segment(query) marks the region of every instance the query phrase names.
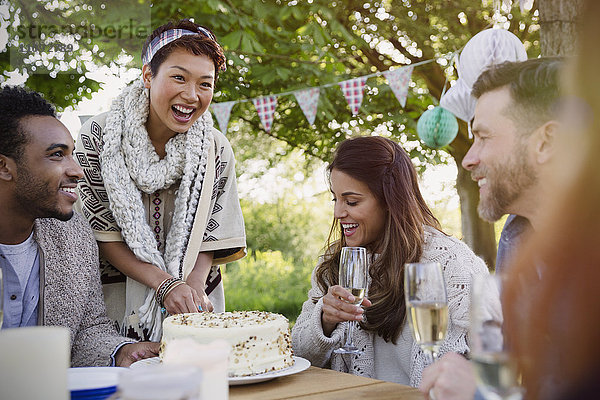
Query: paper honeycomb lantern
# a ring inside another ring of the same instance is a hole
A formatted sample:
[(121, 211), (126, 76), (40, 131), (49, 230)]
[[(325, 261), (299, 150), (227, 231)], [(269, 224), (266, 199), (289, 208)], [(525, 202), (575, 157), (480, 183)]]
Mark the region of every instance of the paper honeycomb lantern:
[(502, 29), (487, 29), (478, 33), (469, 40), (461, 52), (458, 67), (458, 76), (465, 81), (467, 87), (471, 88), (479, 76), (488, 66), (507, 61), (523, 61), (527, 60), (527, 53), (523, 44), (518, 37), (506, 30)]
[(476, 99), (471, 94), (471, 88), (467, 86), (463, 79), (459, 78), (456, 82), (443, 96), (440, 100), (440, 106), (453, 113), (457, 117), (468, 123), (473, 117), (476, 103)]
[(428, 110), (422, 114), (417, 123), (417, 132), (420, 138), (428, 147), (437, 149), (445, 146), (451, 143), (457, 135), (459, 127), (455, 116), (449, 111), (439, 106)]
[(516, 35), (503, 29), (486, 29), (473, 36), (467, 43), (461, 53), (457, 64), (459, 79), (445, 94), (440, 100), (440, 105), (450, 111), (457, 117), (467, 122), (473, 118), (476, 100), (471, 95), (472, 86), (482, 72), (490, 66), (507, 61), (527, 61), (527, 54), (524, 46)]

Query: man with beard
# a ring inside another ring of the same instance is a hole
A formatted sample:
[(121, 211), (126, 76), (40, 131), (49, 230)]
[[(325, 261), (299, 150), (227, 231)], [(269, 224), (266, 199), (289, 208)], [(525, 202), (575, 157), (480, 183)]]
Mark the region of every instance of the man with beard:
[[(539, 58), (520, 62), (508, 62), (492, 66), (481, 74), (473, 85), (472, 94), (477, 100), (472, 127), (474, 142), (462, 161), (462, 166), (471, 172), (472, 178), (479, 184), (480, 200), (478, 211), (481, 218), (493, 222), (510, 213), (501, 234), (495, 270), (507, 272), (512, 256), (528, 231), (535, 230), (540, 218), (541, 202), (552, 194), (548, 192), (548, 176), (554, 169), (551, 165), (554, 159), (555, 141), (559, 126), (555, 115), (557, 102), (559, 98), (559, 76), (564, 62), (558, 58)], [(482, 399), (481, 394), (477, 392), (474, 372), (468, 360), (460, 354), (448, 353), (435, 363), (424, 370), (420, 390), (430, 399)]]
[(559, 126), (554, 114), (559, 95), (559, 75), (563, 62), (557, 58), (539, 58), (520, 62), (509, 62), (493, 66), (481, 74), (473, 86), (472, 94), (477, 100), (472, 127), (474, 142), (462, 161), (462, 166), (471, 172), (472, 178), (479, 184), (480, 200), (478, 208), (479, 215), (485, 220), (492, 222), (496, 221), (506, 214), (510, 214), (504, 226), (499, 243), (496, 264), (496, 272), (505, 271), (515, 250), (529, 229), (535, 229), (538, 221), (541, 201), (548, 196), (545, 176), (549, 173), (554, 151), (554, 140)]
[(4, 318), (2, 329), (38, 325), (64, 326), (70, 330), (71, 348), (71, 365), (76, 366), (127, 366), (138, 359), (155, 356), (158, 350), (158, 343), (135, 343), (130, 339), (119, 336), (106, 316), (99, 277), (97, 246), (87, 222), (80, 215), (73, 213), (73, 204), (77, 199), (77, 182), (84, 174), (73, 158), (73, 140), (67, 129), (56, 117), (54, 108), (38, 94), (18, 87), (4, 87), (0, 92), (0, 263), (4, 281)]

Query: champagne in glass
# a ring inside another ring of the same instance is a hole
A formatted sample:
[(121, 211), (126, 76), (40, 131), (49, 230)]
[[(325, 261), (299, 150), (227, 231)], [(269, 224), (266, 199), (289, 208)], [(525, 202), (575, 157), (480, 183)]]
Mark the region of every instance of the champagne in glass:
[(479, 389), (484, 397), (489, 400), (521, 400), (524, 392), (520, 386), (520, 378), (515, 363), (506, 351), (502, 329), (503, 323), (503, 316), (500, 301), (500, 296), (502, 285), (502, 280), (501, 276), (488, 275), (474, 277), (471, 304), (471, 356), (477, 377)]
[(421, 347), (431, 363), (436, 359), (440, 346), (446, 335), (448, 320), (447, 294), (442, 269), (440, 263), (410, 263), (405, 265), (405, 299), (407, 307), (408, 318), (415, 340)]
[[(339, 277), (339, 285), (343, 287), (351, 293), (355, 298), (354, 305), (358, 305), (363, 301), (367, 287), (368, 277), (368, 271), (366, 249), (361, 247), (343, 247), (340, 254)], [(361, 354), (361, 352), (353, 343), (353, 332), (355, 321), (349, 321), (346, 334), (346, 342), (343, 347), (333, 351), (338, 354)]]
[(448, 320), (448, 311), (447, 304), (434, 302), (425, 302), (415, 301), (407, 308), (410, 316), (410, 323), (412, 327), (414, 336), (416, 341), (420, 346), (433, 354), (439, 353), (439, 347), (446, 335)]
[(347, 290), (355, 297), (355, 301), (350, 304), (357, 305), (361, 304), (365, 296), (366, 289), (364, 288), (363, 288), (343, 287)]

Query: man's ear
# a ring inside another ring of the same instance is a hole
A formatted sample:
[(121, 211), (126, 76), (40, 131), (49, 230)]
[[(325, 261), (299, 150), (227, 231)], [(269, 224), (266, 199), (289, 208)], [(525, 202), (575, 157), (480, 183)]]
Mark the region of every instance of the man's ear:
[(16, 164), (13, 159), (2, 154), (0, 154), (0, 180), (5, 181), (12, 181), (16, 175)]
[(540, 164), (548, 163), (554, 156), (556, 151), (556, 143), (557, 137), (560, 127), (560, 123), (555, 120), (549, 120), (535, 131), (535, 145), (534, 149), (537, 162)]
[(144, 87), (150, 90), (151, 82), (152, 75), (151, 70), (149, 64), (144, 64), (142, 68), (142, 78), (144, 83)]

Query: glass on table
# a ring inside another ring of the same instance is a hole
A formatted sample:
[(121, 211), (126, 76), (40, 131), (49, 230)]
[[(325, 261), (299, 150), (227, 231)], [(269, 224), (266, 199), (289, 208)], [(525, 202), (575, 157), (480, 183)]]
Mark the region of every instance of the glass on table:
[[(346, 289), (354, 296), (355, 300), (352, 304), (357, 305), (361, 304), (366, 294), (368, 279), (368, 270), (366, 249), (362, 247), (343, 247), (340, 254), (339, 277), (339, 285)], [(346, 341), (343, 347), (333, 350), (337, 354), (361, 354), (361, 352), (353, 343), (353, 332), (356, 321), (348, 321), (346, 336)]]
[(477, 376), (478, 386), (484, 398), (488, 400), (519, 400), (523, 398), (523, 390), (520, 386), (520, 377), (515, 363), (506, 350), (503, 331), (503, 315), (500, 300), (503, 278), (499, 275), (479, 275), (474, 277), (472, 291), (470, 317), (470, 331), (471, 341), (470, 345), (471, 359)]
[(446, 288), (441, 265), (437, 263), (406, 263), (404, 273), (404, 281), (405, 299), (407, 310), (407, 315), (414, 339), (426, 355), (429, 363), (433, 363), (437, 358), (441, 344), (446, 336), (448, 321), (448, 306)]
[(133, 369), (124, 370), (119, 377), (118, 391), (114, 397), (123, 400), (191, 400), (201, 399), (202, 385), (204, 384), (202, 371), (197, 367), (185, 365), (172, 365), (168, 366), (160, 364), (161, 365), (151, 365)]

